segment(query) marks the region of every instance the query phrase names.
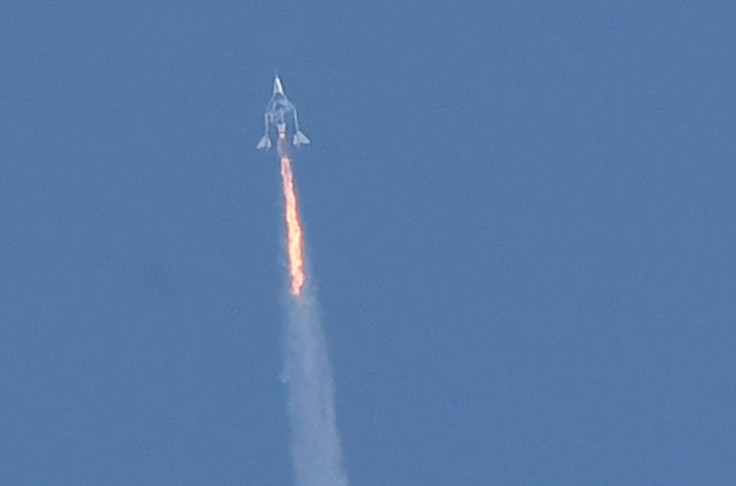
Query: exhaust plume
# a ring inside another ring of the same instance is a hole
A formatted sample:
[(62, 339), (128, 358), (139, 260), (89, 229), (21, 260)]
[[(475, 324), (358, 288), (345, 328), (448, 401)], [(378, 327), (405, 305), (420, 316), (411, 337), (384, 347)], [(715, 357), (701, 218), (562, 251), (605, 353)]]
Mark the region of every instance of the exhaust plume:
[(287, 234), (287, 244), (288, 262), (291, 280), (291, 294), (296, 297), (300, 295), (305, 281), (303, 248), (302, 231), (298, 213), (297, 201), (290, 158), (285, 155), (280, 156), (281, 164), (281, 171), (285, 204), (285, 215)]
[(279, 150), (284, 194), (288, 265), (290, 280), (290, 295), (284, 347), (285, 364), (283, 377), (288, 389), (288, 410), (292, 434), (292, 452), (294, 472), (297, 486), (347, 486), (347, 479), (342, 464), (342, 455), (336, 421), (333, 380), (315, 291), (307, 279), (303, 235), (298, 209), (298, 204), (290, 158), (284, 150)]

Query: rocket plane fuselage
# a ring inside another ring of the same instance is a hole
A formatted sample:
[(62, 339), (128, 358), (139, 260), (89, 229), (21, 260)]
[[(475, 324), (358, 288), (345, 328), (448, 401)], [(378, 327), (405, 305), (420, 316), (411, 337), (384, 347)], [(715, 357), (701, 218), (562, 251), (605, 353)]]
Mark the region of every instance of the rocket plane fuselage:
[(257, 145), (257, 149), (268, 150), (272, 147), (272, 137), (275, 137), (277, 148), (279, 155), (287, 154), (289, 145), (298, 146), (309, 144), (310, 140), (306, 136), (299, 128), (296, 108), (288, 99), (285, 94), (280, 78), (275, 75), (272, 98), (267, 105), (264, 116), (264, 127), (265, 133)]

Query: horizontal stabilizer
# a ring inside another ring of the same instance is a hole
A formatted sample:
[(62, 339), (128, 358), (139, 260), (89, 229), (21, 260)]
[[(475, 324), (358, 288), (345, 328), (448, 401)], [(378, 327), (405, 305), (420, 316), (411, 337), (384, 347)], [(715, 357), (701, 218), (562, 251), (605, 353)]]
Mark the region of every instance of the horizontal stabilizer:
[(297, 131), (293, 138), (293, 144), (296, 146), (305, 145), (310, 144), (310, 140), (308, 138), (303, 132), (299, 131)]
[(271, 142), (268, 136), (268, 134), (267, 134), (262, 137), (257, 146), (257, 149), (262, 150), (269, 150), (271, 147)]

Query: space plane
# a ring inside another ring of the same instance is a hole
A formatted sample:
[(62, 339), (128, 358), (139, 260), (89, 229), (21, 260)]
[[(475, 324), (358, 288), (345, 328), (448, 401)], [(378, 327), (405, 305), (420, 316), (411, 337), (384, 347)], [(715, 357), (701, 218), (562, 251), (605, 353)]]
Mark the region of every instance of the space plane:
[(299, 128), (296, 108), (288, 99), (284, 91), (282, 83), (278, 75), (275, 75), (273, 86), (273, 94), (266, 108), (264, 116), (264, 134), (257, 145), (257, 149), (262, 150), (269, 150), (272, 146), (272, 136), (276, 136), (277, 144), (279, 151), (285, 150), (290, 142), (294, 147), (310, 144), (310, 140)]

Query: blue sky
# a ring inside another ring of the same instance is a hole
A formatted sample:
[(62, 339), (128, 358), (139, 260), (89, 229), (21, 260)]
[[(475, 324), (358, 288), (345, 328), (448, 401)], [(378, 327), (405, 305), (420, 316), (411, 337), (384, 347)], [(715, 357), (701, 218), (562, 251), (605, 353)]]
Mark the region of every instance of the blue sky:
[(0, 226), (0, 474), (3, 484), (292, 484), (280, 345), (286, 288), (280, 191), (276, 158), (255, 151), (276, 68), (313, 144), (296, 155), (295, 169), (314, 280), (318, 286), (337, 390), (337, 413), (351, 485), (542, 484), (729, 484), (736, 474), (731, 452), (735, 449), (736, 246), (734, 29), (736, 9), (731, 2), (400, 2), (217, 2), (8, 2), (0, 7)]

